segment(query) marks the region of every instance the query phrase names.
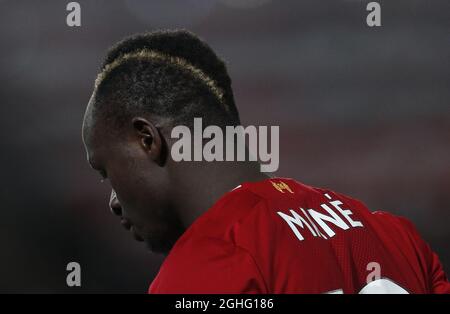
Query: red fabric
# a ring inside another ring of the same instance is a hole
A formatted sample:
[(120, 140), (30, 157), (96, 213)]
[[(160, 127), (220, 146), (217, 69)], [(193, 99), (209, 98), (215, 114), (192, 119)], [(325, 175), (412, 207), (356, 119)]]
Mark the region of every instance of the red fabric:
[[(450, 286), (437, 256), (420, 237), (414, 228), (407, 220), (382, 212), (371, 213), (361, 202), (329, 190), (311, 187), (290, 179), (276, 178), (254, 183), (245, 183), (239, 188), (227, 193), (211, 208), (196, 220), (178, 240), (165, 260), (149, 289), (148, 293), (324, 293), (335, 291), (342, 293), (358, 293), (371, 282), (367, 279), (373, 270), (368, 265), (376, 262), (380, 267), (380, 277), (371, 279), (385, 279), (410, 293), (450, 293)], [(304, 222), (302, 227), (294, 224), (303, 240), (299, 239), (280, 213), (294, 217), (290, 210), (294, 210), (312, 228), (312, 232)], [(323, 215), (322, 223), (329, 227), (328, 233), (317, 220), (312, 219), (314, 213)], [(343, 211), (339, 211), (331, 204), (334, 200)], [(331, 216), (339, 226), (326, 219)], [(372, 292), (380, 292), (379, 288), (370, 288)], [(325, 209), (331, 209), (335, 216)]]

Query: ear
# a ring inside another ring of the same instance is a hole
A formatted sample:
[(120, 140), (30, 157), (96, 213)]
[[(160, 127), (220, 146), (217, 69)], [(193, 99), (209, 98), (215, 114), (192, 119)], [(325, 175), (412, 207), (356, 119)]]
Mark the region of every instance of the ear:
[(163, 166), (165, 161), (164, 150), (164, 141), (160, 132), (151, 122), (144, 118), (140, 117), (134, 117), (132, 121), (133, 128), (136, 134), (139, 138), (142, 148), (147, 152), (151, 159), (157, 163), (158, 165)]

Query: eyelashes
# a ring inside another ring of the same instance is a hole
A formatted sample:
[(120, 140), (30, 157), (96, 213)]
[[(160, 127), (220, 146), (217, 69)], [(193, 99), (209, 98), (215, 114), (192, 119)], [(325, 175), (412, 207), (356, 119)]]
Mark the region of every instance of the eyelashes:
[(101, 180), (102, 184), (106, 179), (107, 181), (108, 176), (107, 178), (107, 174), (105, 170), (98, 170), (101, 176)]

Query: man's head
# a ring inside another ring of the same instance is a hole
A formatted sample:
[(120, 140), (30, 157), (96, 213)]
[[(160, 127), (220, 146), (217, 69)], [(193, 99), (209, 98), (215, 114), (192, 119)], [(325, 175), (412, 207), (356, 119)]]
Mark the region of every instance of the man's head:
[(158, 252), (167, 252), (183, 231), (183, 227), (174, 209), (175, 204), (170, 192), (176, 189), (178, 180), (173, 174), (174, 162), (170, 159), (171, 129), (178, 124), (192, 126), (194, 117), (201, 117), (206, 123), (222, 126), (239, 124), (239, 116), (234, 102), (230, 79), (224, 64), (209, 47), (196, 36), (186, 31), (160, 31), (133, 36), (118, 43), (108, 52), (96, 81), (94, 91), (87, 107), (83, 123), (83, 138), (91, 165), (110, 180), (113, 190), (110, 203), (112, 211), (122, 218), (122, 225), (131, 229), (137, 239), (146, 241), (152, 250)]

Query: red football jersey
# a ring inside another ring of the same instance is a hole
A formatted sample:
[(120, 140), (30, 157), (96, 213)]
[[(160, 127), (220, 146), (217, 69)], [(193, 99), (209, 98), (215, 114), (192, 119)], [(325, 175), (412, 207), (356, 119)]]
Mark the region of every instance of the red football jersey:
[(164, 261), (157, 276), (149, 287), (149, 293), (450, 293), (450, 286), (438, 257), (421, 238), (411, 223), (404, 219), (382, 212), (371, 212), (359, 201), (326, 189), (310, 187), (290, 179), (276, 178), (254, 183), (245, 183), (221, 197), (215, 205), (197, 219), (178, 240)]

